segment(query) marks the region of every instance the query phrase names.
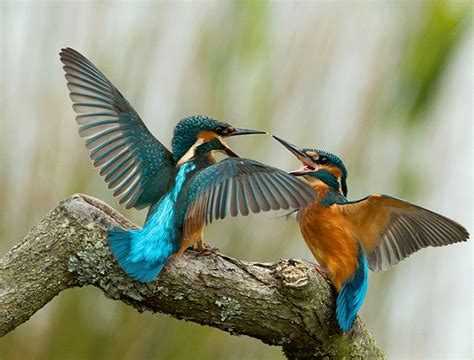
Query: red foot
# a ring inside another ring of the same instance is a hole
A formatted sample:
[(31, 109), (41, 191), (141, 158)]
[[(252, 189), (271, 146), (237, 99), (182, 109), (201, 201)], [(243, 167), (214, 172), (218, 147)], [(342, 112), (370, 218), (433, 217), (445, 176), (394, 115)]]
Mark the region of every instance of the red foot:
[(204, 244), (204, 247), (202, 247), (196, 246), (195, 249), (200, 252), (200, 255), (207, 256), (217, 254), (219, 251), (219, 249), (215, 247), (212, 247), (206, 244)]
[(313, 264), (314, 268), (320, 273), (327, 278), (328, 273), (328, 269), (321, 266), (317, 264)]

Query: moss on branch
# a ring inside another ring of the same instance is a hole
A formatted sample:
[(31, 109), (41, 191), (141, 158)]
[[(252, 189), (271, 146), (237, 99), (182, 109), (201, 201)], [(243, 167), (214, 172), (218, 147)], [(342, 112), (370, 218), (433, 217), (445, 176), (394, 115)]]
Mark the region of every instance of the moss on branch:
[(66, 200), (46, 215), (41, 222), (30, 231), (23, 241), (10, 250), (0, 261), (0, 336), (4, 335), (26, 321), (59, 293), (67, 288), (91, 285), (101, 289), (106, 297), (125, 302), (138, 310), (165, 313), (173, 317), (215, 327), (234, 335), (247, 335), (259, 339), (269, 345), (281, 346), (288, 358), (384, 358), (384, 354), (359, 318), (349, 334), (342, 334), (338, 328), (334, 315), (335, 293), (324, 277), (314, 270), (312, 266), (300, 260), (281, 260), (275, 263), (249, 263), (218, 254), (203, 256), (190, 249), (182, 257), (170, 260), (156, 281), (149, 283), (140, 283), (129, 278), (118, 266), (107, 246), (105, 230), (116, 225), (131, 228), (138, 228), (101, 201), (85, 195), (77, 194)]

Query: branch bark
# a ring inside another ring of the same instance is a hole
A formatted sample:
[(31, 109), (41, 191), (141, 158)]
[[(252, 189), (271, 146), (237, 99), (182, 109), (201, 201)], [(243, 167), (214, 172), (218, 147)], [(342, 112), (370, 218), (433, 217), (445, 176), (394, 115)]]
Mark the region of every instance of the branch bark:
[(147, 284), (133, 281), (119, 268), (107, 246), (105, 229), (118, 225), (127, 228), (138, 228), (103, 202), (85, 195), (77, 194), (66, 200), (50, 212), (27, 235), (24, 240), (9, 251), (0, 261), (0, 336), (4, 335), (24, 322), (62, 291), (69, 288), (90, 285), (97, 287), (109, 298), (123, 301), (141, 312), (148, 311), (165, 313), (177, 318), (215, 327), (235, 335), (248, 335), (259, 339), (268, 345), (280, 345), (288, 358), (384, 358), (384, 354), (359, 318), (350, 333), (342, 334), (337, 326), (334, 313), (335, 293), (324, 277), (314, 270), (312, 266), (300, 260), (281, 260), (275, 263), (249, 263), (220, 254), (203, 256), (192, 250), (188, 250), (183, 257), (170, 260), (156, 281)]

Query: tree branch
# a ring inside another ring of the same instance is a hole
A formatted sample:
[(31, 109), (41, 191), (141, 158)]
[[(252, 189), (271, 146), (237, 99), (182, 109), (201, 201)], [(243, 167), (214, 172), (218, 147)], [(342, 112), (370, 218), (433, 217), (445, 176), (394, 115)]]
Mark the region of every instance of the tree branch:
[(183, 256), (169, 261), (157, 280), (147, 284), (133, 281), (119, 268), (107, 246), (105, 229), (118, 225), (127, 228), (138, 228), (104, 203), (94, 198), (78, 194), (64, 201), (44, 217), (40, 223), (31, 230), (24, 240), (9, 251), (0, 261), (0, 336), (4, 335), (27, 320), (64, 289), (80, 286), (92, 285), (101, 289), (108, 298), (125, 302), (138, 310), (166, 313), (176, 318), (216, 327), (235, 335), (243, 334), (257, 338), (267, 344), (281, 346), (288, 358), (311, 358), (330, 357), (383, 358), (384, 354), (361, 321), (357, 319), (354, 327), (349, 334), (342, 334), (338, 329), (334, 313), (335, 293), (324, 277), (314, 270), (312, 266), (300, 260), (281, 260), (275, 263), (248, 263), (219, 254), (203, 256), (190, 249)]

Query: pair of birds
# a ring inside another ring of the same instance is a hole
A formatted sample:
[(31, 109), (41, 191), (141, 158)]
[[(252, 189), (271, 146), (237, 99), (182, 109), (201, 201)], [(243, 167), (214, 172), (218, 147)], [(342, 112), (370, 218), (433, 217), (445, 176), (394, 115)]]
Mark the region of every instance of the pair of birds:
[[(144, 226), (138, 230), (127, 230), (117, 227), (108, 231), (108, 243), (121, 268), (134, 279), (145, 282), (154, 280), (170, 257), (180, 255), (191, 245), (204, 252), (203, 227), (214, 220), (232, 216), (282, 209), (297, 209), (302, 236), (320, 265), (317, 270), (324, 272), (337, 290), (336, 315), (340, 328), (344, 331), (350, 330), (366, 294), (368, 269), (375, 271), (385, 270), (423, 247), (447, 245), (465, 240), (470, 236), (463, 227), (450, 219), (397, 198), (375, 194), (357, 201), (347, 201), (347, 171), (341, 159), (333, 154), (311, 148), (300, 148), (278, 137), (273, 136), (302, 162), (299, 170), (288, 173), (253, 160), (239, 158), (223, 140), (232, 136), (266, 133), (261, 131), (235, 128), (227, 123), (199, 115), (183, 119), (175, 126), (171, 152), (150, 133), (136, 111), (115, 87), (89, 60), (73, 49), (67, 48), (61, 51), (60, 55), (77, 120), (81, 137), (85, 138), (94, 166), (98, 167), (108, 186), (127, 208), (150, 208)], [(227, 158), (218, 163), (213, 155), (219, 152), (226, 154)]]

